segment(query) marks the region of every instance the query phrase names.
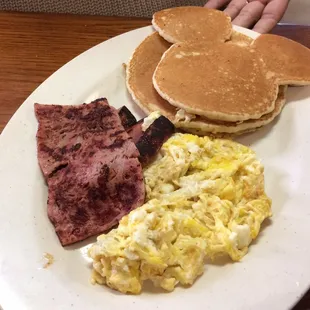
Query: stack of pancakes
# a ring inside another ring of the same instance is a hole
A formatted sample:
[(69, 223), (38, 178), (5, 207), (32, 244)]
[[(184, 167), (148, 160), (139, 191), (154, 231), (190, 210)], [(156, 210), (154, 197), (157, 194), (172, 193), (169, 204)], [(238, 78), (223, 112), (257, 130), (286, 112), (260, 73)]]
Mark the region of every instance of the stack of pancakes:
[(158, 111), (169, 119), (179, 128), (187, 132), (202, 135), (209, 134), (222, 135), (240, 134), (255, 130), (271, 122), (281, 111), (285, 103), (287, 85), (310, 85), (310, 50), (296, 42), (274, 35), (261, 35), (255, 40), (233, 30), (229, 16), (220, 11), (197, 7), (180, 7), (166, 10), (155, 13), (152, 22), (156, 31), (145, 39), (134, 52), (127, 66), (126, 75), (127, 87), (135, 102), (147, 113)]

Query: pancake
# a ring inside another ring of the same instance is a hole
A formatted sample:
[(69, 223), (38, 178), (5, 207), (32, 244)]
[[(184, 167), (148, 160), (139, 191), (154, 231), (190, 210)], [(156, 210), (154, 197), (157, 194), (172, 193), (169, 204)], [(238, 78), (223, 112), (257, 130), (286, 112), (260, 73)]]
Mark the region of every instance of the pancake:
[(126, 68), (126, 80), (127, 88), (135, 103), (147, 114), (154, 111), (160, 111), (163, 116), (173, 119), (176, 112), (176, 108), (172, 106), (157, 93), (153, 86), (152, 79), (153, 74), (163, 54), (171, 45), (163, 39), (157, 32), (155, 32), (147, 37), (135, 50)]
[(241, 131), (237, 133), (225, 133), (221, 132), (215, 133), (201, 131), (200, 129), (189, 129), (184, 132), (200, 136), (208, 136), (214, 138), (228, 139), (232, 139), (241, 135), (247, 134), (261, 129), (263, 127), (257, 127), (259, 128), (254, 128), (246, 130)]
[(268, 69), (276, 74), (280, 84), (310, 85), (310, 49), (294, 41), (280, 36), (268, 34), (262, 34), (253, 42), (252, 46), (258, 53)]
[(232, 33), (230, 40), (227, 42), (231, 42), (237, 44), (241, 46), (250, 46), (251, 44), (254, 40), (250, 37), (246, 35), (235, 30), (233, 30)]
[(278, 90), (278, 86), (272, 74), (266, 70), (254, 51), (247, 47), (235, 44), (218, 42), (210, 44), (179, 43), (172, 46), (164, 54), (153, 75), (153, 84), (158, 93), (173, 106), (183, 109), (187, 112), (206, 117), (210, 119), (233, 122), (244, 121), (250, 119), (258, 119), (263, 115), (274, 111)]
[(268, 124), (274, 120), (278, 116), (282, 110), (285, 104), (286, 100), (286, 96), (287, 86), (280, 86), (277, 99), (275, 103), (275, 109), (270, 113), (263, 115), (260, 119), (256, 120), (248, 120), (240, 123), (218, 122), (213, 122), (209, 120), (201, 118), (197, 118), (189, 121), (190, 122), (181, 121), (177, 123), (177, 127), (181, 128), (185, 131), (190, 131), (191, 134), (193, 131), (197, 131), (201, 134), (199, 135), (213, 133), (215, 134), (218, 133), (241, 134), (250, 130), (254, 130)]
[(189, 6), (187, 7), (177, 7), (164, 10), (154, 13), (152, 22), (153, 26), (166, 41), (173, 43), (193, 41), (198, 42), (210, 42), (217, 41), (224, 42), (230, 38), (232, 30), (231, 20), (229, 16), (220, 11), (201, 7)]

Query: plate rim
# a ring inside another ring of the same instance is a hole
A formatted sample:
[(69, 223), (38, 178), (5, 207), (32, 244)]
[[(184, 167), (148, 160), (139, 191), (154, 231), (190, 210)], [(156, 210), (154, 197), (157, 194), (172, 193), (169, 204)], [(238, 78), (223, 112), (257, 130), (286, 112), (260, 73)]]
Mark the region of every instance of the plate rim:
[[(139, 28), (124, 33), (109, 39), (94, 46), (88, 49), (75, 57), (66, 63), (54, 72), (41, 83), (23, 102), (12, 116), (6, 125), (2, 132), (0, 136), (0, 148), (4, 138), (7, 134), (9, 135), (10, 128), (14, 125), (14, 118), (25, 105), (30, 104), (31, 98), (46, 84), (52, 79), (55, 78), (55, 75), (60, 74), (62, 70), (66, 70), (66, 67), (71, 64), (77, 59), (81, 57), (82, 55), (86, 55), (91, 50), (100, 46), (104, 46), (104, 44), (108, 44), (110, 41), (117, 40), (121, 38), (125, 35), (132, 33), (135, 33), (144, 29), (152, 29), (152, 26), (147, 26)], [(242, 27), (234, 26), (234, 29), (240, 32), (255, 38), (261, 35), (253, 31)], [(300, 298), (300, 296), (297, 296), (292, 304), (293, 306)], [(304, 293), (307, 291), (305, 289)], [(1, 254), (0, 257), (1, 259)], [(309, 283), (310, 285), (310, 280)], [(1, 310), (1, 305), (0, 308)]]

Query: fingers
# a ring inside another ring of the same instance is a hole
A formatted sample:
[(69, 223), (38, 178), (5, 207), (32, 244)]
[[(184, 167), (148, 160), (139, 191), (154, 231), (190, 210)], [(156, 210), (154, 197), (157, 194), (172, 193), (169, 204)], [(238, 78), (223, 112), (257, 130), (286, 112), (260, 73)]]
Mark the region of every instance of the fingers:
[(234, 0), (230, 2), (224, 11), (226, 13), (230, 16), (232, 20), (237, 17), (241, 10), (246, 6), (247, 2), (246, 0)]
[(237, 17), (233, 19), (232, 23), (239, 26), (248, 28), (253, 26), (261, 17), (265, 7), (265, 5), (259, 1), (254, 1), (249, 3), (240, 11), (240, 12), (237, 16)]
[(223, 11), (231, 17), (233, 24), (244, 27), (248, 28), (254, 26), (253, 30), (262, 33), (266, 33), (270, 31), (277, 23), (281, 19), (285, 12), (288, 6), (289, 0), (248, 0), (248, 2), (245, 0), (210, 0), (206, 3), (205, 7), (214, 9), (218, 9), (227, 5), (226, 9)]
[(209, 0), (205, 5), (206, 8), (214, 9), (218, 9), (224, 7), (227, 3), (231, 1), (232, 0)]
[(257, 22), (253, 29), (253, 30), (258, 32), (261, 33), (266, 33), (272, 30), (277, 23), (279, 21), (280, 21), (284, 14), (287, 8), (289, 1), (290, 0), (274, 0), (269, 3), (265, 8), (262, 14), (262, 15), (261, 19)]
[(267, 33), (271, 31), (276, 25), (278, 21), (273, 14), (263, 14), (262, 18), (257, 22), (253, 29), (255, 31), (261, 33)]

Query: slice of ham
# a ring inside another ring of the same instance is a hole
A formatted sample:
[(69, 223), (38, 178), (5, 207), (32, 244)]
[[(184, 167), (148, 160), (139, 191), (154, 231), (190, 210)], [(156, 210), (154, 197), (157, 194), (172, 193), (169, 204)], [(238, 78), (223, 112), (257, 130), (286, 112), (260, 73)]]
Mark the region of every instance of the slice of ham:
[(145, 165), (149, 164), (154, 158), (162, 146), (172, 135), (175, 131), (175, 127), (171, 121), (163, 116), (158, 117), (146, 130), (140, 137), (136, 143), (138, 149), (140, 154), (139, 158), (141, 163)]
[(147, 128), (145, 132), (142, 129), (143, 119), (138, 122), (131, 127), (127, 129), (127, 133), (131, 136), (138, 149), (140, 154), (139, 158), (141, 163), (145, 165), (149, 164), (153, 160), (165, 141), (167, 141), (175, 131), (175, 127), (171, 121), (164, 116), (160, 116)]
[(48, 185), (48, 216), (53, 224), (62, 245), (67, 245), (106, 231), (116, 225), (121, 218), (133, 209), (142, 205), (145, 197), (145, 190), (141, 165), (138, 159), (139, 153), (133, 141), (124, 129), (117, 111), (104, 99), (99, 99), (89, 104), (84, 104), (79, 106), (35, 105), (35, 110), (39, 125), (37, 134), (38, 158), (41, 169)]
[(129, 128), (128, 127), (127, 132), (132, 139), (135, 144), (137, 143), (144, 133), (142, 129), (143, 119), (142, 119), (135, 124)]

